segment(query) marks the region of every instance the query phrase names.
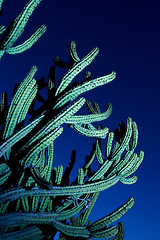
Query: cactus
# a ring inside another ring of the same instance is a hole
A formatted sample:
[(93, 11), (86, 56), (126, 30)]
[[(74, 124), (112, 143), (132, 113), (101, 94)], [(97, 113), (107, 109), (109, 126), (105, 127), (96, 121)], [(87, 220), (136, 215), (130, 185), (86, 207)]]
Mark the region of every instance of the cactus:
[[(0, 58), (2, 57), (5, 52), (12, 55), (21, 53), (25, 51), (31, 47), (45, 32), (46, 31), (46, 27), (47, 26), (43, 25), (34, 33), (23, 43), (17, 46), (13, 47), (12, 47), (19, 37), (20, 37), (24, 30), (25, 26), (34, 10), (37, 6), (42, 0), (30, 0), (26, 5), (22, 11), (11, 23), (7, 28), (5, 26), (1, 26), (0, 30), (0, 34), (2, 34), (2, 36), (0, 40)], [(0, 1), (0, 9), (3, 2), (4, 1)]]
[[(76, 44), (72, 41), (69, 48), (70, 59), (68, 63), (62, 61), (59, 57), (55, 57), (55, 65), (58, 67), (66, 68), (66, 74), (59, 80), (59, 84), (57, 88), (55, 86), (55, 68), (51, 67), (47, 82), (42, 79), (37, 82), (34, 78), (37, 69), (34, 65), (20, 85), (16, 87), (10, 104), (7, 103), (7, 94), (3, 93), (1, 97), (0, 108), (0, 122), (1, 126), (0, 147), (0, 186), (1, 190), (0, 195), (0, 237), (3, 239), (53, 239), (57, 231), (60, 232), (59, 240), (72, 239), (102, 239), (123, 240), (124, 236), (124, 230), (123, 225), (120, 221), (117, 226), (112, 224), (125, 214), (134, 204), (134, 199), (130, 198), (120, 207), (113, 212), (102, 218), (94, 222), (88, 218), (100, 193), (119, 182), (126, 184), (134, 184), (137, 180), (137, 176), (131, 176), (137, 169), (143, 160), (144, 154), (141, 150), (138, 156), (134, 151), (137, 145), (138, 137), (138, 129), (136, 123), (128, 116), (126, 124), (120, 122), (119, 127), (114, 133), (109, 131), (108, 127), (102, 128), (101, 124), (95, 127), (93, 123), (102, 121), (108, 118), (112, 111), (112, 105), (109, 103), (105, 112), (103, 114), (98, 103), (92, 104), (83, 97), (77, 98), (83, 93), (108, 83), (115, 79), (116, 74), (113, 72), (105, 76), (93, 79), (90, 72), (85, 73), (83, 81), (76, 85), (72, 84), (72, 80), (87, 66), (94, 60), (99, 51), (96, 47), (82, 59), (79, 58), (76, 49)], [(65, 170), (62, 165), (55, 167), (53, 159), (54, 155), (54, 142), (63, 132), (63, 125), (65, 125), (82, 135), (95, 139), (90, 155), (86, 159), (85, 164), (77, 170), (77, 178), (69, 185), (69, 176), (75, 161), (75, 151), (73, 151), (70, 162)], [(7, 32), (1, 40), (1, 51), (5, 51), (8, 53), (18, 53), (32, 45), (30, 41), (18, 47), (11, 47), (21, 33), (30, 15), (33, 11), (40, 1), (29, 1), (20, 15), (16, 18)], [(39, 91), (42, 88), (48, 88), (48, 94), (47, 100), (44, 100)], [(78, 115), (77, 113), (84, 105), (85, 103), (89, 114), (87, 115)], [(91, 165), (97, 160), (99, 167), (97, 171), (91, 171)], [(42, 101), (42, 106), (38, 108), (33, 107), (36, 101)], [(106, 150), (102, 151), (102, 141), (105, 141)], [(29, 118), (28, 123), (25, 122), (26, 117)]]

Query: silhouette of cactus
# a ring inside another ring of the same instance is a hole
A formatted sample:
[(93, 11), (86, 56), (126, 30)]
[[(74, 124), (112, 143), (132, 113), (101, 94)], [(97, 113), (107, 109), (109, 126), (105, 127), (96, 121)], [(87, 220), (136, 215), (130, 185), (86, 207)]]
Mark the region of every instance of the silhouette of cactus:
[[(98, 48), (95, 48), (88, 54), (84, 58), (80, 59), (77, 54), (75, 42), (72, 41), (69, 49), (70, 59), (68, 63), (63, 62), (59, 57), (55, 57), (54, 61), (56, 66), (66, 68), (66, 74), (60, 79), (57, 89), (55, 83), (55, 67), (51, 67), (49, 73), (47, 83), (44, 78), (36, 81), (34, 78), (37, 68), (33, 66), (26, 77), (20, 85), (15, 87), (11, 103), (8, 105), (6, 92), (2, 94), (0, 105), (0, 122), (1, 126), (0, 151), (0, 185), (1, 189), (0, 198), (0, 236), (4, 239), (53, 239), (58, 230), (60, 232), (59, 240), (72, 239), (103, 239), (122, 240), (124, 237), (124, 230), (123, 225), (120, 221), (117, 226), (110, 225), (116, 221), (128, 211), (134, 204), (134, 199), (130, 198), (118, 209), (106, 216), (95, 222), (89, 221), (89, 216), (100, 193), (120, 181), (122, 184), (134, 184), (137, 180), (136, 176), (130, 176), (137, 170), (143, 159), (144, 154), (141, 150), (138, 156), (134, 151), (137, 145), (138, 135), (137, 125), (131, 118), (127, 118), (127, 124), (120, 122), (119, 127), (115, 132), (109, 132), (109, 128), (102, 128), (101, 124), (97, 128), (92, 124), (106, 119), (110, 116), (113, 106), (109, 103), (105, 112), (102, 113), (98, 104), (89, 102), (84, 97), (76, 98), (81, 94), (103, 85), (113, 80), (116, 76), (115, 72), (105, 76), (93, 79), (90, 72), (85, 73), (83, 81), (78, 84), (72, 84), (72, 80), (88, 65), (92, 62), (98, 53)], [(65, 171), (61, 164), (57, 168), (53, 166), (54, 142), (63, 132), (63, 124), (67, 124), (71, 128), (83, 135), (95, 139), (90, 155), (86, 157), (85, 163), (78, 171), (77, 178), (69, 185), (69, 176), (75, 161), (75, 151), (72, 152), (71, 159)], [(6, 38), (3, 50), (10, 49), (10, 43), (15, 42), (14, 31), (15, 25), (13, 24), (8, 38)], [(29, 17), (27, 9), (32, 6), (32, 10), (41, 1), (30, 1), (26, 6), (21, 15), (16, 19), (27, 16)], [(89, 113), (88, 115), (77, 115), (78, 110), (85, 104)], [(41, 88), (48, 88), (48, 93), (47, 100), (44, 100), (39, 91)], [(98, 161), (99, 167), (97, 171), (92, 172), (91, 166), (94, 161)], [(102, 152), (101, 141), (106, 141), (105, 156)], [(35, 108), (35, 101), (41, 101), (41, 107)], [(25, 124), (25, 118), (30, 116), (28, 124)]]

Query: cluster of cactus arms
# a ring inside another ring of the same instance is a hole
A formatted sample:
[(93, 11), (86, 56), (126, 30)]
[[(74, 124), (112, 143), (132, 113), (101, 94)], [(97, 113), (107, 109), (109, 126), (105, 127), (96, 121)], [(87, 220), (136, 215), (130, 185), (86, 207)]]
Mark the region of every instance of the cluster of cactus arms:
[[(120, 221), (117, 226), (112, 224), (127, 212), (134, 204), (134, 199), (130, 198), (121, 206), (113, 212), (95, 222), (93, 222), (88, 218), (100, 193), (120, 181), (122, 184), (134, 184), (137, 180), (137, 176), (130, 176), (137, 170), (143, 159), (144, 154), (141, 150), (138, 155), (134, 152), (137, 144), (138, 136), (138, 131), (136, 123), (130, 118), (127, 119), (126, 124), (120, 122), (119, 127), (114, 133), (99, 125), (95, 128), (94, 123), (107, 119), (111, 113), (113, 106), (109, 103), (105, 112), (102, 113), (97, 102), (93, 104), (80, 95), (97, 87), (112, 81), (116, 77), (115, 72), (105, 76), (93, 79), (90, 72), (86, 72), (81, 83), (72, 83), (72, 81), (84, 68), (92, 62), (100, 50), (95, 48), (81, 60), (78, 56), (76, 49), (76, 43), (72, 41), (69, 48), (69, 52), (70, 58), (68, 63), (64, 62), (58, 57), (54, 58), (55, 67), (51, 67), (49, 72), (47, 81), (43, 78), (36, 81), (34, 77), (37, 69), (34, 65), (20, 85), (16, 85), (13, 93), (13, 97), (9, 105), (6, 91), (1, 95), (0, 108), (0, 191), (0, 239), (53, 239), (57, 232), (60, 232), (59, 240), (78, 239), (99, 239), (122, 240), (124, 237), (124, 230), (123, 225)], [(61, 164), (57, 167), (53, 167), (54, 142), (62, 133), (64, 124), (73, 129), (80, 134), (96, 139), (90, 154), (86, 159), (85, 164), (79, 168), (76, 179), (69, 185), (69, 177), (75, 161), (75, 151), (73, 150), (70, 161), (65, 170)], [(8, 30), (4, 30), (4, 36), (1, 40), (1, 52), (13, 53), (17, 53), (31, 46), (33, 42), (30, 40), (18, 47), (12, 48), (11, 46), (22, 32), (28, 18), (34, 9), (40, 1), (29, 1), (25, 8), (12, 24)], [(55, 82), (55, 71), (56, 67), (66, 68), (66, 74), (60, 79), (57, 88)], [(78, 111), (85, 103), (89, 114), (87, 115), (78, 115)], [(48, 92), (47, 100), (43, 98), (40, 93), (41, 88), (47, 88)], [(91, 164), (97, 160), (99, 167), (97, 171), (92, 171)], [(103, 154), (101, 141), (105, 141), (105, 154)], [(42, 105), (37, 109), (35, 104), (38, 100)], [(45, 28), (42, 27), (38, 35), (39, 37)]]
[[(37, 29), (37, 31), (33, 34), (23, 43), (19, 45), (15, 46), (13, 46), (14, 44), (21, 35), (22, 34), (27, 23), (30, 17), (34, 10), (37, 6), (42, 0), (30, 0), (26, 5), (22, 11), (11, 23), (7, 28), (5, 26), (1, 25), (0, 26), (0, 35), (2, 35), (0, 41), (0, 58), (2, 57), (5, 52), (9, 54), (18, 54), (23, 52), (31, 47), (43, 34), (46, 30), (46, 26), (44, 25)], [(4, 0), (0, 0), (0, 14), (2, 10), (2, 8), (1, 8), (3, 1)]]

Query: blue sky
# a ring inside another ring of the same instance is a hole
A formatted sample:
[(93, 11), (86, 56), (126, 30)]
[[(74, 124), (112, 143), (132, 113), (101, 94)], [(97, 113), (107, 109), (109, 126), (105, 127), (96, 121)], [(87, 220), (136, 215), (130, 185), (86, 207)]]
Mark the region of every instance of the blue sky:
[[(116, 79), (107, 85), (96, 89), (84, 95), (85, 98), (93, 102), (98, 102), (103, 112), (108, 102), (112, 102), (113, 110), (111, 117), (101, 123), (112, 131), (117, 128), (120, 121), (126, 122), (128, 116), (132, 118), (137, 124), (139, 129), (139, 141), (136, 153), (142, 150), (145, 152), (145, 157), (143, 162), (137, 171), (138, 181), (134, 185), (128, 186), (119, 183), (101, 194), (91, 215), (91, 219), (96, 220), (111, 212), (125, 202), (129, 197), (133, 196), (135, 200), (135, 206), (120, 220), (124, 222), (125, 232), (125, 240), (157, 239), (159, 232), (159, 219), (160, 211), (159, 204), (160, 190), (159, 185), (160, 181), (159, 172), (160, 163), (159, 156), (159, 135), (160, 131), (159, 122), (160, 118), (159, 109), (159, 98), (160, 76), (159, 70), (160, 58), (160, 49), (159, 45), (160, 39), (160, 32), (159, 28), (160, 20), (158, 1), (148, 1), (140, 0), (120, 1), (116, 0), (110, 1), (100, 0), (96, 1), (86, 0), (63, 0), (59, 1), (47, 0), (43, 0), (32, 15), (18, 43), (22, 43), (28, 37), (42, 24), (47, 25), (47, 31), (31, 49), (19, 55), (11, 56), (6, 54), (2, 57), (0, 65), (1, 79), (1, 86), (0, 93), (7, 91), (11, 99), (14, 84), (22, 81), (27, 74), (31, 66), (35, 65), (39, 68), (35, 78), (38, 79), (43, 76), (47, 78), (48, 72), (51, 65), (53, 65), (53, 57), (58, 56), (67, 61), (68, 59), (68, 45), (73, 39), (77, 45), (77, 50), (80, 58), (83, 57), (96, 46), (100, 48), (100, 53), (93, 62), (87, 69), (92, 72), (94, 78), (108, 74), (113, 70), (117, 73)], [(63, 136), (59, 137), (55, 143), (55, 165), (64, 164), (66, 166), (70, 159), (72, 149), (77, 149), (75, 173), (85, 160), (85, 155), (90, 154), (93, 140), (80, 136), (71, 129), (64, 128)], [(24, 0), (5, 0), (3, 6), (3, 13), (1, 16), (1, 24), (8, 26), (9, 22), (14, 19), (28, 1)], [(81, 81), (84, 76), (80, 74), (77, 80)], [(56, 76), (60, 76), (60, 69)]]

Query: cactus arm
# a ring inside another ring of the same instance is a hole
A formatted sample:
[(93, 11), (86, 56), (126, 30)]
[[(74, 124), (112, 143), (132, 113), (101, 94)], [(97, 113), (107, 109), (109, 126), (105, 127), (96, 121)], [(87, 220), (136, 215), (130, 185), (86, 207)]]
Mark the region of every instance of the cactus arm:
[[(0, 41), (0, 60), (1, 58), (5, 52), (5, 51), (10, 54), (15, 54), (20, 53), (30, 48), (43, 34), (46, 30), (46, 27), (43, 25), (27, 40), (22, 44), (16, 47), (11, 48), (13, 47), (12, 46), (21, 35), (22, 34), (27, 23), (34, 10), (37, 6), (42, 0), (30, 0), (26, 5), (22, 11), (11, 23), (7, 29), (2, 28), (0, 32), (4, 34), (3, 35)], [(2, 2), (2, 0), (0, 3), (1, 6)]]
[(105, 217), (100, 219), (92, 224), (89, 228), (91, 231), (96, 231), (109, 225), (116, 221), (121, 217), (130, 209), (131, 209), (134, 204), (134, 200), (135, 199), (131, 198), (129, 199), (120, 207)]
[(32, 190), (21, 191), (24, 190), (20, 188), (11, 190), (4, 193), (4, 192), (0, 194), (0, 203), (2, 203), (5, 201), (12, 201), (20, 197), (22, 198), (26, 196), (53, 196), (53, 197), (66, 195), (67, 196), (77, 195), (81, 194), (81, 195), (89, 193), (100, 192), (98, 191), (103, 191), (116, 184), (119, 180), (119, 178), (115, 176), (110, 178), (109, 178), (106, 180), (101, 180), (94, 183), (85, 184), (76, 186), (70, 186), (66, 187), (54, 186), (50, 185), (50, 190), (36, 189), (33, 188)]
[(6, 240), (9, 239), (15, 239), (19, 240), (24, 239), (28, 240), (31, 239), (40, 239), (44, 238), (44, 236), (43, 231), (39, 229), (39, 228), (35, 226), (30, 226), (32, 227), (29, 227), (22, 229), (18, 231), (7, 233), (1, 234), (2, 239)]
[(133, 176), (129, 178), (121, 178), (120, 181), (121, 183), (129, 185), (132, 184), (134, 184), (137, 180), (138, 179), (137, 176)]
[[(132, 133), (129, 144), (126, 147), (126, 152), (122, 159), (120, 161), (120, 157), (119, 160), (114, 161), (113, 165), (112, 166), (113, 170), (112, 171), (113, 174), (124, 166), (129, 162), (131, 157), (134, 157), (132, 156), (134, 151), (137, 144), (138, 136), (138, 130), (135, 122), (132, 122)], [(112, 153), (113, 152), (118, 151), (118, 147), (120, 150), (120, 144), (117, 148), (113, 149)], [(121, 144), (123, 143), (124, 139), (123, 140)]]
[(93, 107), (90, 101), (86, 101), (86, 105), (87, 109), (90, 114), (97, 114), (97, 113)]
[(38, 140), (30, 150), (31, 151), (28, 151), (26, 155), (24, 155), (22, 159), (20, 161), (22, 165), (26, 165), (32, 163), (34, 155), (38, 154), (42, 149), (44, 149), (53, 141), (63, 132), (63, 128), (62, 127), (58, 127), (54, 129), (50, 132), (46, 134), (39, 140)]
[(66, 123), (69, 124), (81, 124), (79, 123), (83, 124), (82, 123), (84, 124), (100, 121), (107, 119), (110, 115), (112, 111), (112, 106), (109, 102), (107, 109), (104, 113), (101, 113), (97, 114), (99, 113), (94, 114), (78, 116), (73, 116), (67, 119)]
[(50, 179), (52, 169), (53, 161), (54, 148), (54, 144), (52, 141), (50, 145), (49, 144), (47, 151), (48, 149), (47, 154), (47, 172), (46, 170), (45, 177), (46, 181), (49, 181)]
[(56, 176), (55, 183), (58, 185), (60, 185), (62, 179), (63, 171), (63, 166), (61, 165), (59, 165), (56, 172)]
[(21, 112), (20, 112), (18, 121), (19, 123), (23, 121), (23, 119), (24, 121), (27, 114), (32, 102), (35, 98), (38, 90), (38, 87), (36, 83), (32, 90), (29, 94), (28, 97), (22, 107)]
[(62, 232), (67, 235), (69, 236), (80, 237), (85, 237), (83, 238), (87, 237), (85, 238), (89, 237), (90, 233), (87, 228), (82, 226), (83, 227), (79, 226), (78, 227), (76, 226), (72, 226), (64, 224), (54, 219), (52, 223), (53, 226), (61, 232)]
[(79, 96), (81, 94), (87, 91), (89, 91), (99, 86), (101, 86), (108, 83), (114, 79), (115, 79), (116, 74), (114, 73), (116, 72), (112, 72), (111, 74), (98, 78), (83, 83), (74, 88), (75, 89), (70, 90), (57, 100), (57, 102), (55, 106), (54, 105), (54, 109), (56, 109), (60, 107), (66, 103), (73, 100)]
[(94, 48), (92, 51), (79, 62), (70, 70), (69, 71), (62, 79), (60, 84), (56, 91), (55, 95), (57, 96), (60, 93), (69, 85), (75, 76), (83, 70), (86, 66), (90, 64), (97, 55), (99, 51), (99, 49), (98, 48)]
[(76, 45), (74, 41), (71, 41), (69, 51), (71, 57), (74, 62), (79, 62), (80, 60), (80, 59), (77, 54), (76, 47)]
[(96, 130), (98, 129), (94, 130), (87, 129), (78, 124), (73, 124), (75, 125), (70, 125), (70, 127), (71, 127), (79, 133), (85, 136), (91, 137), (96, 138), (94, 137), (99, 138), (106, 138), (107, 133), (108, 133), (109, 130), (106, 126), (104, 129)]
[[(18, 226), (23, 226), (28, 225), (28, 221), (29, 222), (32, 224), (38, 224), (51, 223), (54, 217), (55, 218), (56, 218), (58, 214), (54, 212), (46, 214), (44, 213), (24, 213), (20, 212), (22, 213), (11, 213), (1, 214), (0, 216), (1, 222), (0, 220), (0, 225), (1, 227), (5, 227), (8, 226), (8, 225), (13, 227)], [(46, 215), (46, 219), (45, 217)]]
[(85, 175), (84, 177), (84, 172), (83, 168), (80, 168), (78, 171), (78, 184), (83, 184), (84, 183), (84, 179)]
[[(58, 127), (64, 123), (67, 118), (74, 114), (84, 105), (85, 101), (85, 99), (83, 98), (81, 98), (79, 99), (73, 103), (68, 107), (60, 113), (54, 117), (55, 118), (46, 123), (31, 139), (30, 137), (30, 139), (26, 145), (19, 151), (21, 152), (26, 150), (29, 146), (42, 137), (43, 137), (43, 135), (48, 133), (55, 128)], [(42, 113), (41, 117), (44, 116)], [(19, 154), (18, 152), (17, 154)]]
[(93, 232), (95, 231), (91, 232), (91, 237), (99, 239), (106, 239), (111, 237), (118, 233), (118, 230), (116, 226), (111, 226), (105, 229), (106, 230), (101, 230), (101, 229), (95, 232)]
[(81, 222), (82, 226), (86, 224), (89, 216), (91, 212), (98, 197), (100, 193), (101, 192), (98, 192), (94, 193), (91, 199), (91, 202), (90, 207), (86, 208), (83, 213), (81, 218)]
[(19, 45), (15, 47), (11, 47), (5, 51), (9, 54), (19, 54), (27, 50), (32, 47), (35, 42), (37, 42), (38, 39), (45, 33), (47, 28), (46, 27), (45, 25), (42, 25), (35, 33), (31, 35), (31, 37), (24, 42), (25, 43)]
[(118, 225), (118, 232), (115, 237), (114, 237), (109, 240), (123, 240), (124, 238), (124, 228), (122, 222), (119, 222)]
[(108, 158), (111, 152), (112, 144), (114, 136), (114, 133), (112, 132), (110, 132), (107, 137), (106, 148), (106, 155)]
[(132, 122), (131, 118), (128, 118), (127, 121), (127, 128), (125, 136), (122, 142), (118, 148), (119, 149), (117, 149), (114, 151), (112, 151), (111, 158), (112, 161), (115, 160), (116, 157), (122, 153), (128, 144), (130, 140), (132, 133)]
[(34, 166), (32, 165), (34, 164), (28, 164), (25, 168), (25, 169), (29, 169), (31, 170), (31, 174), (33, 178), (36, 182), (37, 183), (41, 185), (44, 189), (48, 189), (49, 187), (49, 182), (44, 179), (40, 174), (39, 170)]
[(22, 108), (26, 101), (28, 96), (32, 91), (36, 83), (36, 82), (33, 78), (33, 77), (38, 69), (34, 66), (33, 66), (26, 77), (20, 85), (18, 89), (11, 102), (7, 116), (6, 121), (5, 127), (3, 135), (3, 139), (5, 139), (9, 137), (12, 134), (17, 123), (19, 123), (19, 118), (18, 118)]
[(145, 152), (141, 151), (139, 152), (139, 156), (137, 157), (136, 153), (132, 159), (131, 157), (131, 161), (130, 159), (129, 164), (126, 164), (124, 168), (121, 169), (121, 171), (119, 171), (119, 176), (121, 175), (126, 178), (127, 177), (136, 171), (142, 162), (144, 157), (144, 153)]
[(0, 146), (0, 157), (5, 154), (6, 151), (10, 148), (16, 143), (29, 133), (41, 120), (44, 117), (43, 116), (39, 117), (39, 118), (35, 120), (31, 123), (26, 126), (19, 131), (7, 140)]
[(6, 163), (1, 163), (0, 166), (0, 185), (2, 185), (8, 178), (11, 173), (11, 171), (9, 167), (8, 167)]
[(93, 181), (101, 179), (105, 176), (104, 175), (110, 167), (112, 163), (112, 161), (110, 161), (106, 160), (103, 164), (95, 173), (89, 180), (89, 181)]
[[(20, 119), (21, 121), (21, 114), (23, 114), (23, 109), (25, 104), (26, 106), (26, 102), (29, 96), (34, 92), (36, 84), (36, 81), (33, 79), (28, 85), (22, 94), (19, 101), (16, 105), (13, 112), (12, 112), (10, 120), (9, 121), (7, 117), (8, 124), (5, 125), (4, 133), (3, 135), (3, 139), (5, 139), (11, 136), (14, 132), (16, 126), (19, 122)], [(11, 148), (9, 152), (8, 150), (6, 154), (5, 153), (5, 158), (6, 160), (9, 159)], [(9, 110), (10, 112), (10, 109)]]
[[(82, 202), (78, 205), (80, 206), (76, 206), (71, 209), (64, 211), (60, 212), (62, 213), (53, 212), (55, 211), (49, 212), (45, 212), (29, 213), (31, 212), (23, 213), (12, 213), (0, 214), (0, 227), (6, 227), (7, 225), (14, 226), (19, 226), (28, 225), (28, 221), (29, 222), (32, 224), (45, 224), (52, 223), (53, 219), (56, 219), (60, 221), (70, 218), (79, 213), (82, 209), (85, 203), (83, 202)], [(9, 219), (9, 221), (3, 222), (6, 220), (4, 219)], [(47, 199), (47, 196), (46, 197)], [(22, 199), (23, 201), (23, 198)]]
[(11, 47), (19, 37), (24, 30), (24, 28), (27, 23), (29, 18), (33, 12), (34, 10), (41, 1), (42, 0), (30, 0), (26, 5), (22, 11), (16, 18), (13, 22), (12, 25), (12, 27), (8, 34), (5, 35), (1, 40), (0, 47), (1, 45), (1, 50), (5, 50)]
[(2, 25), (0, 25), (0, 35), (3, 34), (6, 29), (6, 27)]
[(2, 9), (2, 5), (4, 0), (0, 0), (0, 12)]
[(96, 147), (95, 151), (97, 160), (100, 165), (102, 165), (104, 161), (104, 157), (101, 150), (99, 140), (101, 139), (97, 139), (96, 142)]

